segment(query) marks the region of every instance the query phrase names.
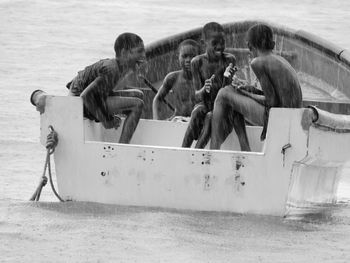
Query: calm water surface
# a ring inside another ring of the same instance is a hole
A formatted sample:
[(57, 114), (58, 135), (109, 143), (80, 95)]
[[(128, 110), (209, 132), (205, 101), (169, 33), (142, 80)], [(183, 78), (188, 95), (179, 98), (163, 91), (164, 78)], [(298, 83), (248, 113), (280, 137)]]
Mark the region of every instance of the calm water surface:
[(90, 0), (50, 1), (39, 0), (35, 1), (0, 0), (0, 166), (0, 261), (24, 262), (24, 256), (34, 261), (91, 262), (121, 261), (176, 262), (182, 261), (193, 262), (325, 262), (350, 262), (350, 174), (346, 171), (339, 190), (339, 204), (325, 213), (307, 216), (293, 220), (278, 218), (228, 214), (184, 212), (154, 209), (130, 208), (83, 203), (58, 204), (47, 186), (41, 197), (45, 202), (38, 204), (26, 202), (34, 190), (42, 171), (45, 154), (45, 149), (39, 143), (39, 115), (29, 103), (29, 97), (32, 91), (39, 88), (56, 95), (66, 95), (65, 84), (81, 69), (99, 59), (113, 56), (113, 43), (117, 35), (128, 30), (141, 35), (147, 44), (167, 36), (201, 26), (210, 20), (223, 23), (249, 19), (261, 19), (281, 24), (296, 29), (304, 29), (346, 49), (350, 49), (350, 2), (346, 0), (332, 1), (315, 1), (309, 0), (298, 2), (289, 0), (277, 1), (235, 1), (184, 1), (94, 1)]

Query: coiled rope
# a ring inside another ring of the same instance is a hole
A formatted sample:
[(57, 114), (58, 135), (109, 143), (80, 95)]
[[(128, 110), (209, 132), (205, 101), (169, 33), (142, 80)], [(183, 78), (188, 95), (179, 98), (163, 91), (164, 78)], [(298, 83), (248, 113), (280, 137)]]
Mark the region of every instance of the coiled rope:
[(36, 190), (30, 199), (30, 201), (39, 201), (42, 189), (47, 183), (48, 180), (45, 174), (46, 174), (47, 169), (48, 171), (50, 183), (52, 190), (57, 198), (62, 202), (64, 202), (64, 201), (59, 195), (55, 189), (52, 179), (51, 167), (50, 160), (50, 155), (52, 155), (53, 154), (58, 143), (58, 136), (56, 132), (51, 125), (48, 127), (50, 131), (47, 137), (46, 147), (47, 151), (43, 174)]

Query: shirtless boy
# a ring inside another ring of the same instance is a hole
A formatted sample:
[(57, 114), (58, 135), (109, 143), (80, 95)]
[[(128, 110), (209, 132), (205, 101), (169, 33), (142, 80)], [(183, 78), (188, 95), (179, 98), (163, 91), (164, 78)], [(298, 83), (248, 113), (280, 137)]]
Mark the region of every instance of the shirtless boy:
[(116, 57), (114, 58), (101, 60), (87, 67), (83, 70), (78, 72), (78, 74), (67, 86), (70, 90), (70, 95), (82, 97), (84, 107), (84, 116), (92, 120), (100, 121), (105, 129), (116, 128), (120, 125), (120, 120), (113, 115), (122, 113), (127, 115), (123, 127), (119, 143), (129, 143), (139, 121), (143, 107), (142, 93), (134, 95), (135, 91), (129, 92), (130, 96), (116, 93), (112, 90), (119, 85), (125, 76), (131, 72), (136, 71), (145, 60), (145, 50), (143, 41), (138, 35), (131, 33), (123, 33), (117, 37), (114, 47)]
[[(202, 38), (206, 47), (206, 52), (193, 58), (191, 62), (191, 68), (193, 76), (193, 80), (195, 91), (195, 97), (199, 104), (197, 104), (191, 114), (191, 119), (187, 129), (183, 140), (182, 147), (190, 147), (195, 139), (197, 141), (195, 148), (204, 148), (210, 139), (211, 125), (210, 126), (211, 113), (216, 96), (220, 88), (230, 83), (236, 61), (235, 57), (231, 54), (224, 52), (225, 47), (224, 28), (219, 24), (214, 22), (210, 22), (203, 27), (202, 34)], [(230, 77), (228, 78), (224, 77), (225, 70), (229, 73)]]
[(268, 26), (263, 24), (258, 24), (253, 26), (249, 29), (247, 34), (248, 42), (248, 47), (252, 53), (254, 58), (251, 63), (251, 67), (261, 85), (262, 91), (258, 90), (252, 86), (241, 86), (236, 88), (232, 86), (227, 86), (219, 91), (218, 95), (215, 101), (212, 120), (212, 133), (210, 149), (220, 149), (221, 145), (234, 128), (239, 140), (242, 151), (251, 151), (246, 132), (245, 123), (245, 118), (253, 124), (263, 126), (263, 131), (261, 135), (261, 140), (265, 139), (267, 127), (269, 111), (271, 107), (300, 108), (302, 105), (302, 94), (300, 84), (295, 71), (289, 63), (283, 58), (277, 55), (272, 52), (274, 45), (272, 29)]
[(177, 71), (171, 72), (166, 76), (164, 80), (162, 85), (158, 91), (153, 101), (153, 119), (159, 120), (160, 102), (164, 100), (168, 93), (172, 90), (173, 94), (175, 98), (174, 103), (175, 111), (174, 116), (180, 116), (189, 117), (192, 111), (195, 104), (195, 92), (193, 88), (193, 85), (191, 69), (191, 62), (192, 58), (198, 55), (200, 51), (200, 46), (195, 40), (188, 39), (181, 42), (178, 49), (179, 51), (179, 62), (181, 69)]

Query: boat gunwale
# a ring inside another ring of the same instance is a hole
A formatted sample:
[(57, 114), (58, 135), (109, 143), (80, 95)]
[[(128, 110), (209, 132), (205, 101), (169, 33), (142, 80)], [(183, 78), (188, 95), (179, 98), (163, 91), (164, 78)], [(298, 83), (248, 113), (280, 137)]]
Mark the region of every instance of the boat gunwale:
[[(222, 24), (226, 33), (244, 33), (253, 25), (259, 23), (265, 23), (272, 27), (275, 34), (297, 40), (320, 51), (337, 60), (337, 62), (343, 63), (350, 69), (350, 59), (342, 54), (346, 55), (346, 49), (342, 48), (335, 44), (331, 43), (331, 42), (313, 34), (300, 29), (298, 30), (283, 26), (277, 23), (268, 22), (263, 20), (244, 20), (246, 21), (241, 21), (226, 23)], [(148, 58), (151, 59), (155, 57), (173, 51), (177, 47), (180, 42), (188, 38), (196, 39), (200, 38), (202, 27), (198, 27), (191, 30), (180, 33), (158, 40), (146, 45), (146, 53)]]
[(155, 149), (153, 148), (172, 150), (189, 151), (194, 152), (192, 151), (199, 152), (216, 152), (225, 154), (252, 155), (262, 156), (266, 155), (265, 150), (264, 152), (265, 147), (263, 145), (262, 151), (258, 152), (250, 151), (226, 150), (204, 149), (191, 148), (187, 148), (179, 146), (163, 146), (153, 145), (133, 144), (134, 143), (126, 144), (114, 142), (95, 141), (91, 140), (85, 140), (84, 139), (83, 144), (93, 144), (110, 145), (119, 146), (129, 148), (144, 148)]

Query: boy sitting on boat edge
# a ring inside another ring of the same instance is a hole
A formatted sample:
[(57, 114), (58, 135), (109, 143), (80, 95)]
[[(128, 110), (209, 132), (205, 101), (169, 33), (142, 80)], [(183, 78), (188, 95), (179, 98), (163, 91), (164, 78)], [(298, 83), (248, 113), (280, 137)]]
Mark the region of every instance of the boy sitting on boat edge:
[[(121, 84), (130, 72), (136, 72), (139, 68), (146, 60), (145, 50), (143, 41), (138, 35), (131, 33), (123, 33), (117, 37), (114, 44), (115, 58), (105, 59), (99, 61), (78, 72), (78, 75), (66, 85), (69, 90), (69, 95), (74, 96), (79, 96), (83, 99), (84, 113), (84, 117), (93, 120), (101, 122), (104, 128), (108, 129), (113, 128), (118, 128), (120, 124), (120, 118), (115, 114), (126, 114), (126, 116), (119, 141), (119, 143), (129, 143), (138, 124), (144, 106), (142, 90), (124, 90)], [(45, 102), (45, 96), (42, 91), (37, 90), (32, 93), (31, 100), (32, 104), (35, 105), (40, 113), (44, 112)]]
[(212, 120), (212, 133), (210, 149), (220, 149), (221, 145), (234, 128), (239, 140), (242, 151), (251, 151), (245, 127), (245, 118), (252, 124), (263, 126), (263, 130), (261, 136), (261, 140), (265, 139), (268, 121), (269, 111), (271, 107), (302, 108), (302, 93), (299, 81), (296, 72), (288, 62), (282, 57), (272, 53), (275, 43), (273, 40), (273, 31), (269, 26), (262, 24), (253, 25), (247, 32), (248, 42), (248, 46), (254, 57), (251, 63), (251, 68), (257, 77), (262, 88), (262, 91), (257, 89), (253, 86), (241, 86), (237, 87), (229, 85), (220, 90), (215, 101)]
[[(195, 93), (196, 101), (200, 102), (195, 106), (191, 114), (191, 119), (187, 129), (183, 140), (182, 147), (190, 147), (195, 139), (197, 142), (195, 148), (204, 148), (210, 139), (211, 127), (211, 118), (214, 101), (219, 89), (230, 82), (233, 75), (236, 62), (235, 56), (229, 53), (224, 52), (225, 46), (224, 30), (222, 26), (214, 21), (209, 23), (205, 24), (202, 30), (202, 39), (206, 46), (206, 52), (193, 58), (191, 62), (191, 68), (193, 76), (193, 81), (195, 89)], [(224, 77), (224, 72), (227, 71), (229, 78)]]

